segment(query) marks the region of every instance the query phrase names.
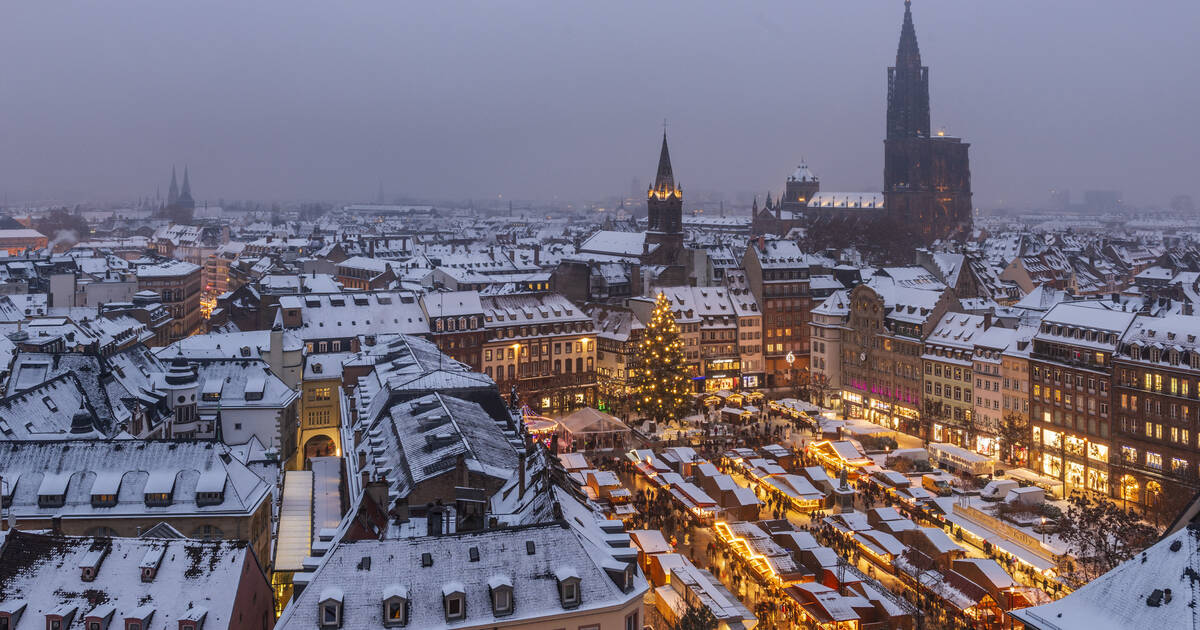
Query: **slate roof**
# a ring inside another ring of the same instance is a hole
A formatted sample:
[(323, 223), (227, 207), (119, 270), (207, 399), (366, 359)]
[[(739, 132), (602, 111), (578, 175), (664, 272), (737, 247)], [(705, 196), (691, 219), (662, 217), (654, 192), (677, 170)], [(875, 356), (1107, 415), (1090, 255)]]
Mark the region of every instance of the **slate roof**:
[[(47, 518), (57, 514), (67, 519), (76, 518), (137, 517), (154, 515), (227, 514), (241, 516), (252, 513), (268, 496), (270, 486), (235, 457), (229, 448), (219, 443), (194, 441), (87, 440), (65, 441), (13, 442), (0, 445), (0, 476), (15, 481), (12, 509), (18, 518)], [(94, 483), (120, 475), (117, 504), (109, 507), (94, 506), (91, 499)], [(207, 484), (222, 474), (226, 480), (222, 500), (212, 505), (198, 506), (196, 500), (197, 486), (206, 474)], [(61, 507), (41, 507), (38, 498), (45, 484), (56, 484), (65, 482), (65, 504)], [(167, 485), (172, 491), (171, 505), (152, 507), (145, 504), (144, 492), (158, 485)]]
[[(144, 630), (177, 630), (179, 620), (204, 613), (204, 628), (224, 628), (236, 626), (234, 605), (246, 562), (254, 562), (246, 542), (52, 536), (11, 531), (0, 555), (0, 609), (20, 603), (26, 607), (12, 630), (45, 630), (47, 614), (64, 607), (76, 610), (72, 627), (83, 628), (83, 617), (112, 615), (111, 628), (123, 627), (123, 618), (144, 615), (146, 610), (154, 610)], [(83, 582), (80, 565), (94, 562), (103, 553), (94, 581)], [(143, 581), (140, 576), (143, 563), (158, 566), (153, 580)], [(257, 567), (247, 575), (261, 575)]]
[[(1200, 619), (1193, 608), (1200, 595), (1200, 531), (1191, 525), (1169, 535), (1136, 556), (1063, 598), (1050, 603), (1014, 611), (1010, 614), (1034, 630), (1113, 630), (1129, 628), (1188, 629), (1200, 628)], [(1164, 595), (1168, 588), (1171, 592), (1170, 600)]]
[[(329, 552), (306, 589), (287, 608), (275, 626), (281, 630), (319, 628), (318, 605), (334, 588), (343, 599), (342, 629), (380, 628), (380, 612), (385, 593), (407, 592), (410, 614), (408, 627), (425, 629), (506, 626), (541, 618), (625, 605), (641, 598), (649, 587), (636, 571), (631, 589), (622, 591), (608, 570), (625, 570), (625, 563), (613, 563), (608, 555), (596, 552), (596, 545), (573, 527), (549, 524), (434, 537), (342, 543)], [(512, 585), (514, 612), (497, 618), (492, 611), (489, 587), (504, 583)], [(577, 608), (565, 609), (560, 602), (557, 577), (578, 576), (581, 602)], [(443, 605), (443, 593), (462, 590), (466, 597), (466, 619), (447, 623)], [(472, 561), (468, 550), (477, 549), (479, 560)], [(423, 567), (422, 555), (428, 554), (432, 565)]]
[(454, 469), (460, 455), (469, 469), (503, 480), (508, 479), (517, 465), (517, 455), (500, 425), (478, 404), (438, 393), (395, 404), (367, 431), (367, 439), (355, 448), (366, 456), (366, 470), (375, 472), (373, 476), (387, 477), (392, 498), (404, 498), (420, 484)]

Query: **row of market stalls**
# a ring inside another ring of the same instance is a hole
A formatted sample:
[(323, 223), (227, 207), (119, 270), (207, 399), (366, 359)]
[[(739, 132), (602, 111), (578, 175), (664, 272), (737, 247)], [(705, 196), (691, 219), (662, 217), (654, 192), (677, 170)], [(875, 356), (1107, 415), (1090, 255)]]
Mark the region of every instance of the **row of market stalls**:
[[(760, 520), (761, 507), (758, 495), (770, 488), (786, 487), (818, 506), (825, 495), (817, 486), (833, 490), (835, 483), (819, 465), (800, 470), (800, 474), (790, 474), (787, 469), (795, 466), (795, 453), (777, 444), (757, 449), (734, 449), (723, 456), (724, 461), (738, 463), (734, 474), (725, 473), (687, 447), (674, 447), (660, 451), (634, 450), (628, 453), (638, 472), (669, 491), (674, 501), (694, 512), (693, 505), (714, 505), (713, 520), (707, 521), (717, 543), (742, 561), (758, 583), (778, 588), (786, 595), (780, 606), (785, 618), (811, 626), (835, 628), (878, 627), (912, 627), (912, 608), (842, 560), (834, 550), (820, 545), (810, 532), (797, 530), (788, 519)], [(658, 532), (631, 532), (631, 539), (639, 548), (639, 562), (655, 589), (656, 605), (676, 587), (693, 589), (704, 580), (679, 583), (691, 566)], [(736, 600), (698, 596), (699, 605), (710, 608), (718, 619), (728, 619), (722, 627), (751, 627)], [(728, 592), (709, 581), (708, 593)]]
[(741, 423), (750, 421), (759, 416), (763, 408), (765, 397), (763, 393), (754, 391), (748, 392), (730, 392), (725, 389), (702, 396), (702, 402), (707, 410), (717, 412), (723, 422)]

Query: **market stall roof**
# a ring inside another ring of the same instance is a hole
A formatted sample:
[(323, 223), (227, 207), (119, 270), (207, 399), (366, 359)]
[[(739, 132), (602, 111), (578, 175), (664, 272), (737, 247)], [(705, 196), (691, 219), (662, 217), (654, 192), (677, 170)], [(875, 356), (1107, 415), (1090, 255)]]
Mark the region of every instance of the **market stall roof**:
[(592, 408), (582, 408), (559, 420), (558, 423), (568, 432), (573, 435), (625, 432), (629, 434), (630, 428), (617, 418), (613, 416)]

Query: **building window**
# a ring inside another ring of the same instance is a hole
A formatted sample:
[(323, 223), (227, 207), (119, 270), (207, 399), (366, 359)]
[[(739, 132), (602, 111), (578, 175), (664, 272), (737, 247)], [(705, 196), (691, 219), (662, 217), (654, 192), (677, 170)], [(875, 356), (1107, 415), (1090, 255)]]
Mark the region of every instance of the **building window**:
[(1161, 454), (1153, 452), (1146, 452), (1146, 466), (1155, 470), (1162, 470), (1162, 458)]
[(465, 618), (465, 595), (460, 592), (456, 592), (444, 596), (444, 600), (445, 612), (447, 620), (455, 620)]
[(397, 595), (387, 598), (384, 603), (384, 625), (389, 627), (402, 626), (407, 623), (407, 618), (408, 608), (406, 599)]
[(329, 601), (321, 605), (321, 621), (320, 625), (327, 628), (332, 627), (338, 627), (340, 618), (340, 604), (335, 601)]

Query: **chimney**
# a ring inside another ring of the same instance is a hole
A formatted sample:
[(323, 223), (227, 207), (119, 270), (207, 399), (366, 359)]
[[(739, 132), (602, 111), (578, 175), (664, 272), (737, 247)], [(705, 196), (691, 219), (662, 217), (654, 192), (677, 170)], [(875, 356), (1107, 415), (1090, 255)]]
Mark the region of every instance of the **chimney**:
[(519, 493), (518, 497), (520, 500), (524, 496), (526, 489), (526, 452), (521, 452), (518, 459), (519, 475)]

